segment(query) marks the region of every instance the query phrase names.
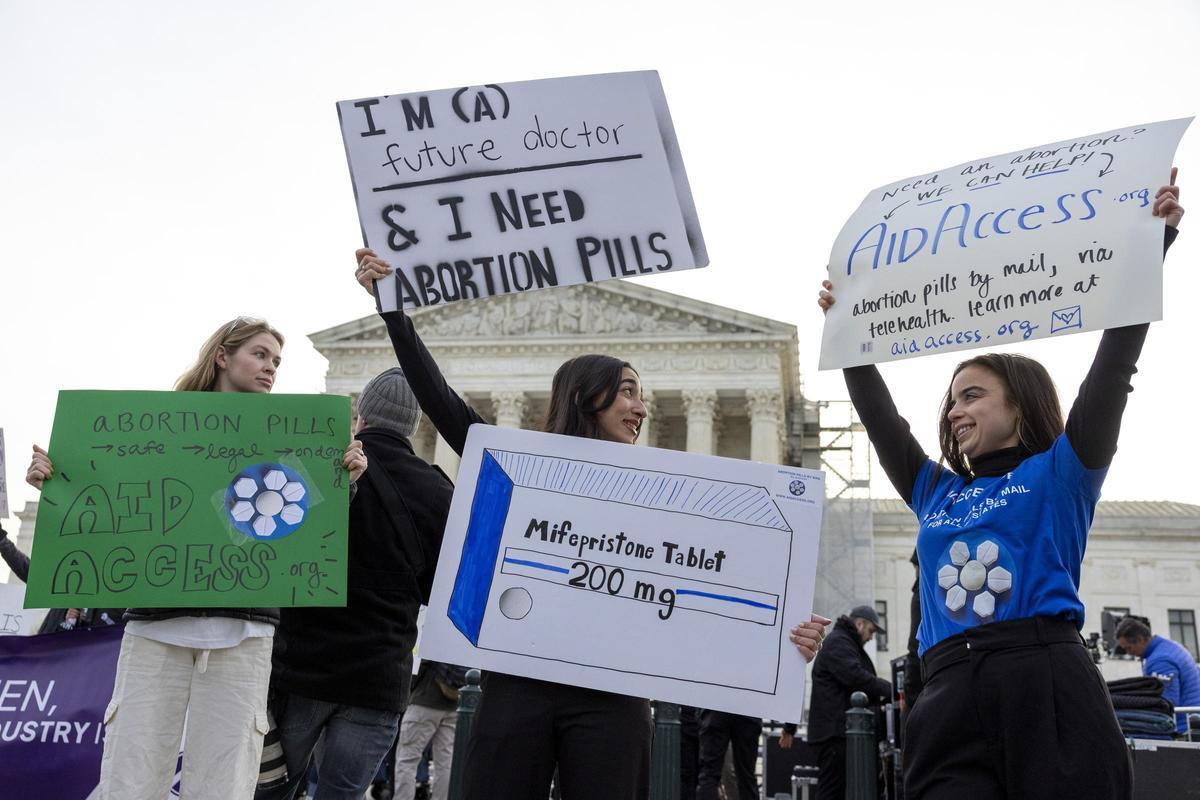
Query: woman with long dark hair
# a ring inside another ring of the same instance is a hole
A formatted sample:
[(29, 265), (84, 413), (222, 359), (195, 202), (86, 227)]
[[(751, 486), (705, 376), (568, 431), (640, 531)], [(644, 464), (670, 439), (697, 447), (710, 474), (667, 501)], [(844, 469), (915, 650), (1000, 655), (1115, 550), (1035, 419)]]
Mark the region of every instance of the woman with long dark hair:
[[(98, 796), (104, 800), (160, 800), (170, 794), (186, 718), (186, 741), (180, 785), (182, 797), (226, 800), (253, 796), (267, 727), (266, 705), (273, 639), (280, 612), (275, 608), (130, 608), (125, 613), (127, 624), (118, 661), (112, 699), (104, 715), (106, 728)], [(273, 387), (284, 341), (283, 336), (263, 320), (240, 317), (220, 326), (203, 345), (196, 361), (176, 382), (176, 391), (269, 393)], [(46, 451), (36, 446), (26, 481), (38, 489), (53, 476), (53, 465)], [(361, 442), (351, 442), (341, 462), (354, 482), (367, 468)]]
[[(891, 482), (918, 518), (921, 619), (918, 633), (925, 685), (906, 722), (904, 758), (905, 796), (923, 799), (1129, 798), (1133, 792), (1129, 757), (1104, 684), (1079, 635), (1085, 616), (1078, 589), (1086, 539), (1104, 478), (1116, 450), (1120, 422), (1149, 324), (1107, 329), (1065, 424), (1052, 379), (1039, 362), (1016, 354), (981, 354), (956, 366), (939, 411), (940, 462), (928, 458), (897, 411), (878, 370), (872, 365), (843, 370), (850, 396)], [(1164, 248), (1174, 240), (1182, 213), (1172, 170), (1171, 185), (1159, 188), (1151, 213), (1166, 221)], [(833, 285), (827, 280), (817, 302), (825, 312), (834, 304)]]
[[(572, 800), (638, 800), (649, 797), (650, 744), (652, 729), (649, 704), (643, 699), (500, 673), (488, 673), (484, 679), (482, 700), (475, 716), (465, 767), (464, 788), (465, 800), (544, 800), (556, 767), (563, 796)], [(633, 444), (647, 415), (639, 375), (629, 363), (610, 356), (593, 354), (574, 357), (560, 366), (554, 375), (544, 432)], [(422, 408), (444, 440), (461, 456), (469, 425), (485, 421), (451, 389), (403, 311), (382, 312), (398, 360)], [(792, 630), (791, 639), (808, 661), (814, 656), (829, 620), (815, 616)], [(390, 275), (393, 269), (367, 248), (356, 251), (358, 282), (371, 293), (374, 281)]]

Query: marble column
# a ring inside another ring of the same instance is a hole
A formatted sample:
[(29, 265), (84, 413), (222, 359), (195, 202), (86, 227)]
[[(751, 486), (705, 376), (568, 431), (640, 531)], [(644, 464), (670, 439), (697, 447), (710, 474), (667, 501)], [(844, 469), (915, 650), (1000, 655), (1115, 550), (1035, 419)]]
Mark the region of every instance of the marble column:
[(435, 439), (433, 463), (442, 469), (452, 480), (456, 479), (458, 469), (460, 462), (460, 457), (439, 434)]
[[(456, 479), (461, 459), (440, 434), (436, 434), (433, 452), (433, 463), (442, 469), (452, 480)], [(463, 401), (470, 403), (466, 394), (462, 394)]]
[(655, 417), (656, 411), (656, 403), (652, 392), (643, 392), (642, 399), (648, 413), (648, 417), (642, 422), (640, 433), (636, 443), (637, 445), (642, 446), (652, 447), (656, 446), (657, 436), (657, 430)]
[(783, 422), (783, 412), (782, 393), (775, 389), (751, 389), (746, 391), (747, 406), (750, 419), (751, 437), (750, 459), (756, 461), (775, 464), (781, 463), (781, 433)]
[(501, 391), (492, 393), (491, 397), (495, 408), (496, 416), (496, 425), (500, 427), (521, 428), (527, 404), (527, 400), (524, 393), (519, 391)]
[(411, 440), (414, 450), (419, 457), (431, 463), (434, 461), (434, 454), (438, 435), (432, 424), (423, 413)]
[(717, 408), (717, 393), (713, 390), (700, 389), (683, 391), (683, 405), (687, 423), (686, 451), (694, 453), (713, 454), (715, 445), (715, 428), (714, 419)]

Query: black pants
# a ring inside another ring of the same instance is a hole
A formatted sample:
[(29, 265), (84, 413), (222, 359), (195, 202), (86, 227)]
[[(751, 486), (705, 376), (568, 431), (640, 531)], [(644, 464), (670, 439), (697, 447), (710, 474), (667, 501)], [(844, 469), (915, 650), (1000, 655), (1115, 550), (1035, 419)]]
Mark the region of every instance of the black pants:
[(680, 800), (696, 800), (696, 792), (698, 777), (699, 740), (699, 727), (698, 710), (690, 706), (680, 706)]
[(700, 714), (699, 745), (699, 771), (697, 800), (717, 800), (726, 751), (732, 745), (734, 770), (738, 786), (740, 800), (757, 800), (758, 796), (755, 768), (762, 725), (762, 719), (711, 710), (702, 710)]
[(837, 736), (818, 743), (818, 780), (816, 792), (816, 800), (845, 800), (847, 741), (845, 737)]
[(908, 717), (905, 730), (904, 771), (906, 797), (921, 800), (999, 800), (1061, 800), (1075, 798), (1126, 800), (1132, 796), (1132, 772), (1128, 749), (1118, 727), (1105, 683), (1091, 660), (1073, 623), (1060, 618), (1039, 617), (980, 626), (942, 641), (924, 654), (925, 687)]
[(475, 716), (464, 769), (464, 800), (546, 800), (556, 765), (563, 797), (573, 800), (649, 800), (652, 724), (647, 700), (497, 673), (489, 673), (484, 676), (482, 697)]

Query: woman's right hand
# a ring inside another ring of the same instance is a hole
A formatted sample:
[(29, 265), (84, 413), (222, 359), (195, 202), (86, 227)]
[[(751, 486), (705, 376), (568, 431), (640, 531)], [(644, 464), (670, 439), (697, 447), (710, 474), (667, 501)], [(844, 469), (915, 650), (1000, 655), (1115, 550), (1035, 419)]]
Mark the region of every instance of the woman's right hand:
[(40, 491), (44, 481), (51, 478), (53, 474), (53, 467), (46, 451), (35, 444), (33, 448), (33, 457), (26, 476), (26, 482)]
[(828, 280), (823, 280), (822, 285), (823, 289), (819, 293), (818, 304), (825, 315), (835, 302), (834, 294), (832, 294), (833, 284)]
[(357, 268), (355, 274), (357, 282), (370, 294), (374, 295), (373, 285), (376, 280), (389, 276), (393, 271), (392, 267), (376, 255), (371, 248), (361, 248), (356, 251)]

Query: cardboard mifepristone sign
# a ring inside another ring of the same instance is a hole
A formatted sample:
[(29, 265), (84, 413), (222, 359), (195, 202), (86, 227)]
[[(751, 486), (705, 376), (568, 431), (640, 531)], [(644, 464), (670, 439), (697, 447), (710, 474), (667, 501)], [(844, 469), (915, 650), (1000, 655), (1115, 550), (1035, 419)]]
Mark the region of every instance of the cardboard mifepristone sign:
[(840, 232), (830, 255), (829, 274), (837, 301), (826, 316), (819, 368), (839, 368), (1129, 325), (1162, 319), (1163, 220), (1150, 214), (1157, 187), (1168, 183), (1173, 156), (1191, 117), (1107, 131), (979, 159), (889, 184), (870, 192)]
[(811, 614), (824, 490), (823, 472), (476, 424), (468, 435), (422, 637), (422, 657), (629, 695), (782, 720), (799, 720), (804, 698), (805, 663), (787, 634)]
[(396, 268), (393, 278), (376, 283), (381, 310), (420, 307), (523, 291), (707, 266), (708, 256), (662, 86), (656, 71), (642, 71), (505, 83), (341, 101), (337, 107), (365, 244)]
[(201, 392), (61, 391), (49, 447), (55, 475), (42, 485), (26, 600), (28, 606), (256, 607), (345, 606), (349, 477), (340, 464), (350, 439), (349, 398), (336, 396)]

